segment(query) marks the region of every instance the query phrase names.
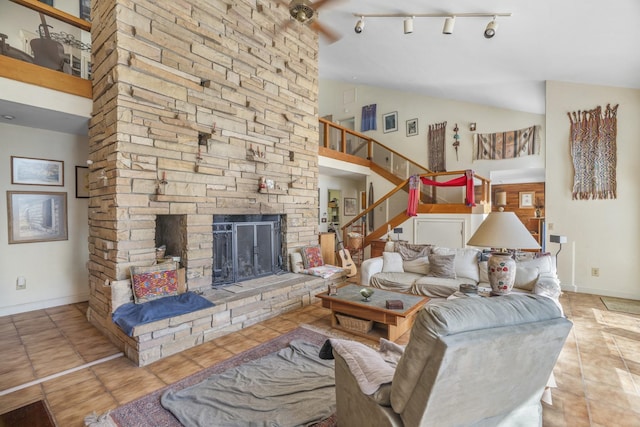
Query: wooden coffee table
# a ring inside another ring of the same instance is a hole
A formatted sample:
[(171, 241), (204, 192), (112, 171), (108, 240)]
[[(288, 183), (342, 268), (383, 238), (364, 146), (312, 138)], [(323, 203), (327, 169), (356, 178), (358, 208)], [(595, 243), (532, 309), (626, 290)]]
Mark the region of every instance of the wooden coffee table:
[[(377, 340), (382, 336), (391, 341), (396, 340), (411, 328), (418, 311), (430, 298), (374, 288), (374, 294), (370, 297), (370, 301), (365, 301), (359, 292), (362, 286), (348, 284), (338, 288), (337, 295), (329, 296), (327, 291), (317, 295), (322, 301), (323, 307), (330, 309), (332, 313), (331, 320), (332, 327), (358, 335)], [(361, 319), (375, 321), (373, 330), (367, 333), (344, 327), (339, 324), (336, 314), (342, 314)], [(403, 309), (386, 309), (386, 300), (401, 300), (403, 304)], [(384, 330), (382, 335), (375, 326), (381, 326)]]

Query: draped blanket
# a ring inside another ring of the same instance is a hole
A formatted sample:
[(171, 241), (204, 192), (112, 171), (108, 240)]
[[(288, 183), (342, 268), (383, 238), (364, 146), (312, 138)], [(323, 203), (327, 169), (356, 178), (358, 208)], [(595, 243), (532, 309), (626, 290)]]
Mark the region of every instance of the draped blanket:
[(513, 131), (502, 132), (487, 134), (474, 134), (474, 139), (473, 160), (484, 160), (507, 159), (536, 154), (539, 154), (540, 148), (540, 126), (532, 126), (527, 128)]
[(184, 426), (261, 426), (270, 427), (306, 425), (328, 417), (335, 411), (335, 380), (333, 360), (324, 360), (319, 358), (319, 346), (294, 339), (289, 346), (277, 352), (249, 362), (215, 375), (196, 385), (178, 391), (168, 390), (161, 398), (162, 407), (170, 411)]
[(427, 185), (442, 187), (465, 186), (466, 188), (465, 197), (465, 206), (476, 206), (475, 201), (474, 176), (474, 170), (466, 170), (465, 175), (448, 181), (442, 182), (431, 180), (425, 177), (420, 177), (419, 180), (417, 175), (410, 177), (409, 184), (409, 197), (407, 211), (407, 216), (417, 216), (417, 209), (419, 201), (419, 186), (420, 182)]
[(608, 104), (603, 114), (600, 106), (592, 110), (568, 113), (571, 124), (570, 129), (570, 147), (574, 170), (574, 178), (572, 194), (572, 199), (616, 199), (616, 172), (617, 156), (616, 152), (617, 116), (618, 105), (612, 108)]

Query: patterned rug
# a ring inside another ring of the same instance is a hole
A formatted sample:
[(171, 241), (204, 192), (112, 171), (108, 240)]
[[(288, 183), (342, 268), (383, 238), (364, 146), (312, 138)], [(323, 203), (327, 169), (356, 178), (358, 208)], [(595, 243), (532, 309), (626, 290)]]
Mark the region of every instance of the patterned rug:
[(609, 311), (623, 312), (624, 313), (640, 315), (640, 301), (620, 298), (610, 297), (604, 297), (604, 296), (600, 298)]
[[(180, 427), (181, 425), (173, 415), (160, 405), (160, 396), (168, 390), (179, 390), (198, 383), (214, 374), (219, 373), (242, 364), (262, 357), (277, 351), (285, 347), (294, 339), (300, 339), (313, 344), (322, 345), (328, 337), (305, 327), (300, 327), (290, 332), (237, 355), (225, 361), (205, 369), (182, 380), (127, 404), (121, 406), (110, 412), (111, 421), (120, 427)], [(335, 414), (328, 418), (314, 425), (314, 427), (333, 427), (337, 425)]]

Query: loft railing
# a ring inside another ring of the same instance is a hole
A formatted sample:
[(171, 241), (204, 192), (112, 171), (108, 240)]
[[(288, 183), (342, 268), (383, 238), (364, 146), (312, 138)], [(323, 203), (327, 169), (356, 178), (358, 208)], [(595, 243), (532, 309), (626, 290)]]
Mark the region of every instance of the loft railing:
[[(92, 99), (91, 70), (91, 23), (66, 11), (58, 9), (36, 0), (12, 0), (0, 2), (0, 26), (2, 33), (0, 37), (0, 77), (10, 79)], [(71, 4), (78, 5), (78, 11), (86, 16), (88, 1), (78, 1)]]
[[(397, 186), (342, 227), (343, 236), (353, 224), (364, 220), (371, 231), (365, 237), (364, 246), (384, 235), (389, 227), (394, 228), (410, 218), (406, 213), (408, 201), (408, 181), (411, 176), (417, 175), (441, 182), (448, 181), (456, 176), (464, 175), (466, 171), (433, 172), (370, 137), (327, 120), (319, 118), (320, 130), (319, 155), (358, 164), (368, 167), (373, 171)], [(475, 197), (478, 208), (473, 209), (464, 204), (464, 191), (457, 187), (446, 188), (422, 185), (420, 202), (417, 213), (471, 213), (490, 209), (490, 180), (475, 174)]]

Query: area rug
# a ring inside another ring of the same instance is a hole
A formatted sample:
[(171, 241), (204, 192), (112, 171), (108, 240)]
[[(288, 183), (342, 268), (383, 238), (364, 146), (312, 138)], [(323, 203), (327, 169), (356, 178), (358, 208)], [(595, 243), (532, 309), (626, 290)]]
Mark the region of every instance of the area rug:
[(0, 415), (0, 426), (23, 427), (55, 427), (55, 423), (44, 402), (41, 400)]
[(601, 299), (609, 311), (613, 311), (640, 315), (640, 301), (620, 298), (610, 297), (604, 297), (604, 295)]
[[(162, 395), (169, 391), (175, 393), (200, 383), (210, 377), (251, 362), (277, 352), (286, 347), (293, 341), (301, 341), (319, 346), (323, 344), (328, 337), (322, 334), (303, 327), (300, 327), (292, 331), (233, 357), (225, 361), (203, 370), (180, 381), (134, 401), (117, 408), (109, 413), (109, 421), (113, 421), (116, 426), (123, 427), (178, 427), (183, 426), (173, 415), (162, 406), (160, 400)], [(334, 427), (336, 423), (335, 414), (322, 421), (313, 425), (317, 427)], [(272, 424), (265, 420), (264, 426), (277, 426), (277, 424)], [(99, 425), (110, 425), (106, 422)]]

